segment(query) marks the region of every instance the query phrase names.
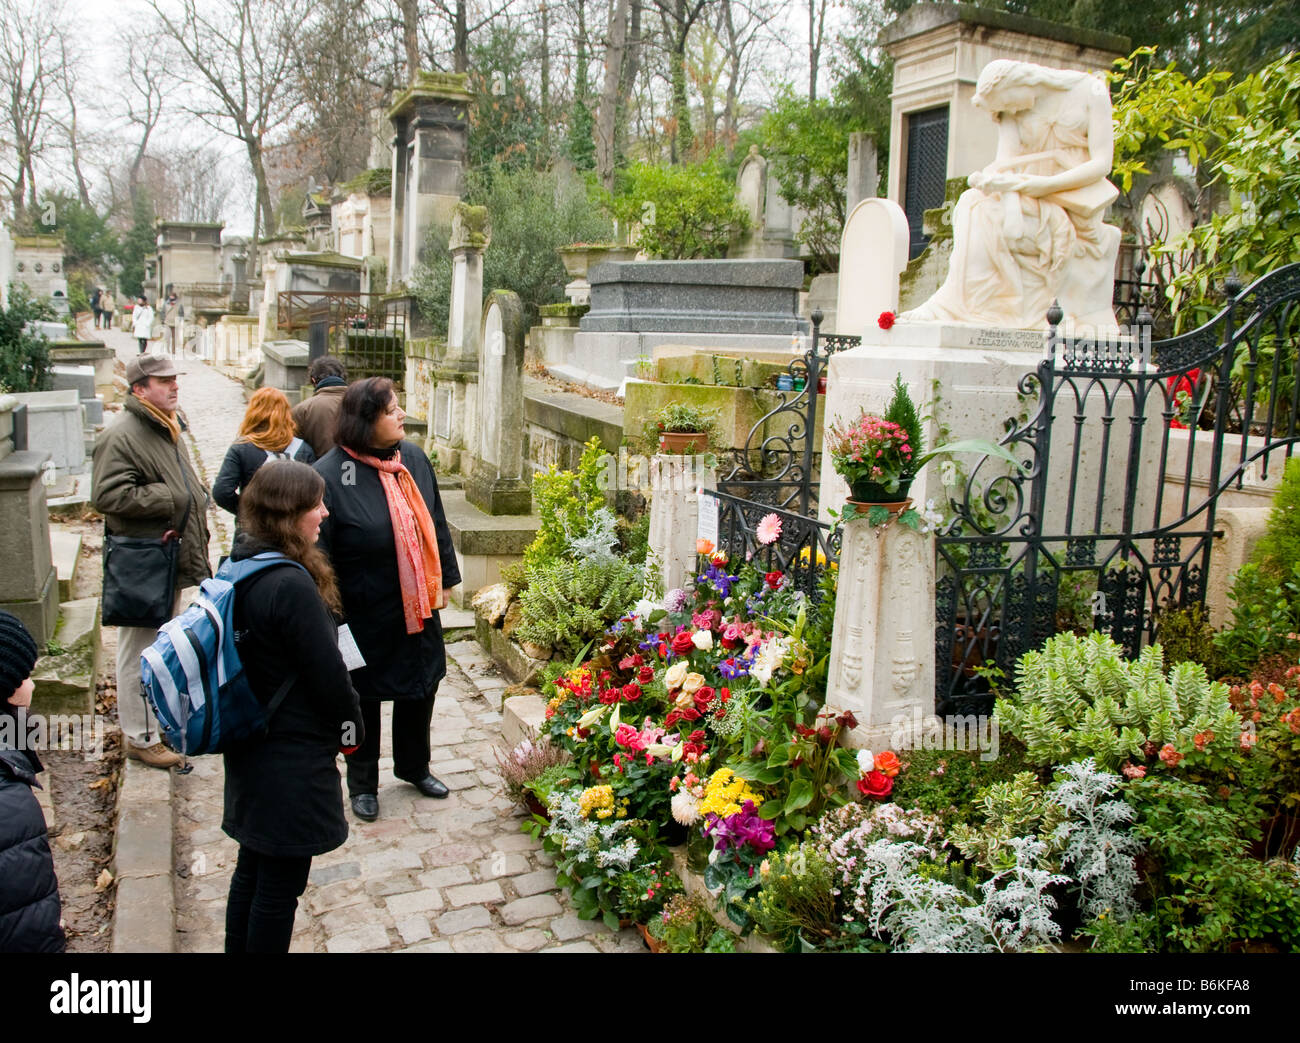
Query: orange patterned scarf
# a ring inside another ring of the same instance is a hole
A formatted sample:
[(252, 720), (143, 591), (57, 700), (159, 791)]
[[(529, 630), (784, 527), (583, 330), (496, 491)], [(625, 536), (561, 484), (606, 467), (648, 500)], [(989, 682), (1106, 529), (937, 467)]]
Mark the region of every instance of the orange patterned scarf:
[(409, 470), (401, 463), (400, 452), (388, 461), (360, 454), (341, 446), (352, 458), (377, 470), (386, 498), (395, 537), (397, 559), (407, 633), (414, 634), (424, 630), (424, 622), (438, 608), (442, 593), (442, 574), (433, 519)]

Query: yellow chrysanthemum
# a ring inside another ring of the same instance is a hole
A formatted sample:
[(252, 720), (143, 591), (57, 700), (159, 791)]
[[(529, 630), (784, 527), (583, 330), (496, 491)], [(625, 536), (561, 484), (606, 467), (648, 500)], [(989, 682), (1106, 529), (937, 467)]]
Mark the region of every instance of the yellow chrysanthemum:
[(762, 804), (764, 798), (752, 790), (744, 779), (737, 777), (729, 768), (722, 768), (713, 774), (706, 784), (704, 798), (700, 804), (698, 811), (701, 816), (711, 813), (723, 818), (740, 813), (746, 800), (752, 802), (755, 808)]

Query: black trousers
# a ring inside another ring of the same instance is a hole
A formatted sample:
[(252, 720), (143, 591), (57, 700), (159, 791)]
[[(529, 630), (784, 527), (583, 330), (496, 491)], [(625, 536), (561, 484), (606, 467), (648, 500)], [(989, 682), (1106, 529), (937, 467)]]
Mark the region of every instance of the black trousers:
[(230, 953), (287, 952), (291, 941), (297, 901), (307, 886), (312, 856), (279, 857), (261, 854), (241, 845), (231, 881), (227, 906), (225, 952)]
[[(393, 742), (394, 773), (400, 780), (417, 781), (429, 774), (430, 746), (430, 725), (436, 694), (436, 686), (424, 699), (398, 699), (393, 702)], [(380, 729), (381, 702), (364, 698), (360, 703), (365, 733), (364, 739), (356, 752), (346, 757), (349, 796), (377, 794), (379, 777)]]

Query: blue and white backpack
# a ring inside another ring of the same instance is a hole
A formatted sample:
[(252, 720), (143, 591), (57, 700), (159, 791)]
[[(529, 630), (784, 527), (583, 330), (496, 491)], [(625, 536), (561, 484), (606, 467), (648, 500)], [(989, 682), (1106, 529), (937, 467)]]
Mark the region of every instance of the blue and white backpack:
[(278, 552), (265, 552), (243, 560), (224, 562), (213, 579), (203, 580), (197, 600), (159, 629), (158, 637), (141, 655), (142, 694), (155, 713), (166, 745), (185, 755), (220, 753), (261, 734), (297, 678), (296, 673), (287, 678), (264, 709), (252, 691), (236, 647), (233, 619), (236, 585), (266, 569), (286, 565), (304, 567)]

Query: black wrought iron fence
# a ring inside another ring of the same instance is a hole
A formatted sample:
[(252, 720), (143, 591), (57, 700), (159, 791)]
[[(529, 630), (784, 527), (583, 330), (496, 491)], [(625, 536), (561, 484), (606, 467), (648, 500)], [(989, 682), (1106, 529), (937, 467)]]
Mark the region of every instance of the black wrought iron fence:
[(1296, 442), (1300, 395), (1294, 376), (1300, 341), (1300, 264), (1273, 271), (1244, 290), (1230, 285), (1228, 303), (1209, 324), (1182, 337), (1150, 343), (1148, 316), (1140, 316), (1137, 335), (1116, 340), (1070, 340), (1059, 336), (1060, 308), (1050, 311), (1045, 359), (1020, 381), (1020, 392), (1038, 397), (1037, 411), (1001, 441), (1014, 452), (1023, 451), (1024, 473), (1009, 473), (992, 458), (984, 458), (967, 477), (952, 521), (937, 538), (936, 695), (940, 714), (987, 711), (988, 686), (980, 671), (988, 663), (1008, 673), (1018, 657), (1064, 627), (1107, 630), (1132, 655), (1154, 637), (1158, 614), (1165, 608), (1204, 601), (1219, 494), (1252, 473), (1263, 480), (1291, 455)]
[(344, 362), (351, 377), (386, 376), (401, 384), (405, 370), (405, 342), (409, 319), (406, 301), (385, 300), (384, 295), (346, 292), (304, 291), (287, 291), (277, 294), (277, 327), (289, 335), (309, 336), (313, 327), (323, 327), (326, 331), (329, 352)]
[[(822, 312), (812, 313), (812, 337), (806, 350), (793, 356), (785, 370), (790, 389), (778, 392), (781, 401), (751, 427), (744, 444), (721, 457), (717, 493), (708, 493), (718, 501), (718, 543), (731, 560), (754, 560), (770, 571), (777, 569), (790, 575), (797, 587), (811, 593), (816, 589), (821, 570), (838, 562), (841, 535), (834, 527), (817, 519), (821, 460), (818, 437), (827, 366), (831, 354), (859, 345), (861, 338), (821, 335)], [(780, 521), (780, 539), (765, 545), (757, 539), (757, 524), (770, 513)]]

